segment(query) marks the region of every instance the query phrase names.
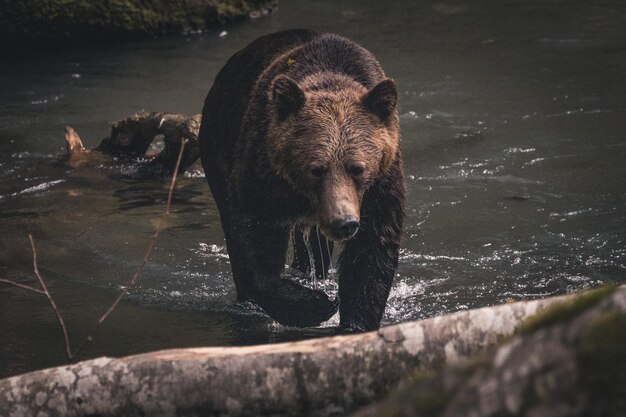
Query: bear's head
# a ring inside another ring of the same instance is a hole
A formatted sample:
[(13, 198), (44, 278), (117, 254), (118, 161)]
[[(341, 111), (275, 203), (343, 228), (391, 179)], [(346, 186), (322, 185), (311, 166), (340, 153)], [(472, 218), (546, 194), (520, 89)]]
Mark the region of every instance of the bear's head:
[(368, 187), (385, 173), (397, 156), (399, 145), (398, 117), (396, 108), (397, 92), (394, 82), (387, 78), (368, 90), (351, 78), (333, 73), (318, 73), (297, 83), (286, 75), (279, 75), (274, 79), (269, 94), (269, 122), (267, 140), (271, 162), (276, 172), (309, 198), (315, 211), (316, 223), (327, 237), (336, 241), (346, 240), (355, 235), (359, 227), (361, 202)]

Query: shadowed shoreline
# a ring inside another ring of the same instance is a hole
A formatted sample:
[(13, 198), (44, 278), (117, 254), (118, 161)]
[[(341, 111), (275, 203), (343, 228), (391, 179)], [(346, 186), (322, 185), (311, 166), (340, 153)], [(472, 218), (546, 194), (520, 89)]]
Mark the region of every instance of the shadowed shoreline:
[(88, 1), (35, 0), (27, 1), (4, 2), (0, 8), (0, 49), (17, 52), (21, 49), (86, 45), (177, 34), (198, 33), (230, 23), (264, 16), (276, 9), (277, 0), (207, 0), (175, 1), (153, 0), (146, 1), (132, 0), (121, 0), (110, 2), (102, 0)]

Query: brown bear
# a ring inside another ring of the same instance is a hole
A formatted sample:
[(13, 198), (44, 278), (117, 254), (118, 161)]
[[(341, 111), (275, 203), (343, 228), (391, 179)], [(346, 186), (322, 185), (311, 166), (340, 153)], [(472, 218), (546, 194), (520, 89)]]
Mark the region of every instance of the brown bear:
[[(286, 325), (307, 326), (316, 325), (329, 318), (337, 311), (337, 304), (321, 291), (308, 288), (282, 276), (291, 232), (297, 233), (295, 252), (296, 265), (305, 270), (302, 230), (312, 230), (311, 236), (319, 236), (320, 246), (326, 247), (326, 239), (344, 244), (339, 260), (339, 293), (340, 329), (344, 331), (364, 331), (379, 328), (397, 264), (403, 216), (404, 193), (397, 109), (397, 91), (394, 82), (388, 79), (372, 54), (352, 41), (333, 34), (320, 34), (307, 30), (289, 30), (261, 37), (234, 55), (220, 71), (205, 101), (199, 135), (202, 164), (219, 211), (239, 300), (250, 300), (258, 304), (275, 320)], [(323, 254), (318, 250), (314, 253), (319, 272)]]

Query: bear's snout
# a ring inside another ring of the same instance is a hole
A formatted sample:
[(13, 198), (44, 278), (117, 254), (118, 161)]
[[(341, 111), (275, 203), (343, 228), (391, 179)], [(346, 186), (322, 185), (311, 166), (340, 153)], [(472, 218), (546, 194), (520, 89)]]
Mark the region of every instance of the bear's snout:
[(359, 221), (353, 216), (348, 216), (348, 217), (336, 219), (331, 222), (331, 229), (336, 241), (337, 240), (343, 240), (348, 239), (355, 235), (359, 225)]
[(321, 194), (318, 195), (317, 201), (319, 201), (318, 212), (318, 223), (323, 233), (329, 238), (334, 241), (341, 241), (349, 239), (355, 235), (359, 227), (360, 221), (359, 215), (360, 207), (360, 200), (359, 193), (352, 179), (343, 173), (338, 169), (331, 169), (324, 180), (321, 189)]

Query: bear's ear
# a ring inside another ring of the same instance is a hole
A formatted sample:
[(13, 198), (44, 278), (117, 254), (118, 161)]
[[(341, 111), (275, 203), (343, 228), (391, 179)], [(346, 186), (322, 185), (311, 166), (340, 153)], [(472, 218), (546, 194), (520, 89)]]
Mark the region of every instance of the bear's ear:
[(377, 116), (383, 121), (387, 121), (395, 109), (396, 107), (398, 94), (395, 83), (391, 79), (387, 79), (380, 82), (364, 95), (361, 100), (366, 109)]
[(278, 115), (281, 120), (285, 118), (289, 115), (298, 111), (304, 106), (305, 100), (305, 95), (297, 83), (287, 76), (279, 75), (273, 80), (271, 100), (275, 107)]

